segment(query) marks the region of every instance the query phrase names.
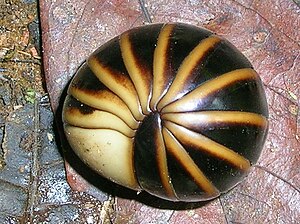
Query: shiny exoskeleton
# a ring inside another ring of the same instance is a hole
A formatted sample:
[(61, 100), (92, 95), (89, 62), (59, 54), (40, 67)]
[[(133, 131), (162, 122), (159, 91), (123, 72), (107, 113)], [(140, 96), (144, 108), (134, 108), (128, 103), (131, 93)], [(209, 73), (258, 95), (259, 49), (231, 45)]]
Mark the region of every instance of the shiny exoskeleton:
[(79, 69), (70, 84), (63, 111), (63, 119), (66, 136), (72, 148), (81, 159), (98, 173), (116, 183), (138, 191), (143, 190), (161, 198), (174, 201), (200, 201), (212, 199), (232, 188), (246, 176), (250, 168), (258, 159), (266, 138), (268, 126), (268, 111), (266, 99), (261, 80), (248, 60), (228, 41), (204, 29), (185, 24), (171, 23), (148, 25), (132, 29), (111, 40), (96, 50)]

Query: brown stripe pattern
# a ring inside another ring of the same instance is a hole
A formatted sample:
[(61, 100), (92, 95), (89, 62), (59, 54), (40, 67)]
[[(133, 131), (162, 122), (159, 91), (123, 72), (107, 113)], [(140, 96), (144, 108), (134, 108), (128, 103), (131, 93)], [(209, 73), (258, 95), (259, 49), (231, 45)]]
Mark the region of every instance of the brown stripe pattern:
[(266, 137), (268, 126), (268, 112), (266, 99), (260, 78), (246, 58), (230, 43), (207, 30), (180, 23), (171, 23), (167, 24), (155, 24), (132, 29), (113, 39), (95, 51), (78, 71), (70, 84), (67, 97), (64, 104), (63, 115), (66, 136), (71, 146), (80, 158), (100, 174), (117, 183), (135, 190), (144, 190), (156, 196), (173, 201), (203, 201), (216, 197), (236, 185), (249, 171), (250, 166), (257, 161)]

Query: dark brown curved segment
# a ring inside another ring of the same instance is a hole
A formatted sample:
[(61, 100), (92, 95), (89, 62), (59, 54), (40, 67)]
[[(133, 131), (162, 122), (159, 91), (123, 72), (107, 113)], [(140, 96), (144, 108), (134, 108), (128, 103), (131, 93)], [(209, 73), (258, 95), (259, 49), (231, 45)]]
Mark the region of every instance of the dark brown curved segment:
[(166, 148), (165, 140), (163, 136), (160, 117), (159, 119), (158, 117), (157, 129), (156, 127), (155, 133), (153, 137), (155, 141), (156, 155), (157, 166), (158, 168), (161, 181), (163, 187), (166, 193), (167, 197), (167, 198), (176, 200), (177, 197), (170, 177), (167, 163)]
[(158, 113), (152, 113), (146, 117), (137, 132), (135, 138), (135, 144), (134, 159), (136, 176), (140, 186), (145, 190), (152, 194), (171, 200), (177, 200), (169, 175), (167, 164), (166, 152), (165, 145), (161, 131), (161, 121)]
[(85, 92), (90, 95), (96, 95), (100, 93), (98, 92), (105, 91), (109, 91), (109, 89), (102, 83), (101, 83), (89, 67), (85, 61), (80, 67), (76, 73), (69, 86), (68, 90), (68, 94), (72, 94), (70, 92), (73, 88), (78, 89)]
[(268, 122), (266, 118), (260, 114), (238, 111), (198, 111), (196, 112), (170, 113), (162, 114), (162, 120), (169, 121), (182, 126), (190, 130), (201, 134), (235, 151), (249, 160), (253, 165), (258, 159), (258, 155), (255, 151), (259, 148), (262, 148), (267, 134)]
[(209, 80), (217, 77), (225, 73), (235, 70), (245, 68), (252, 68), (252, 66), (245, 56), (240, 53), (237, 48), (236, 48), (226, 40), (216, 36), (212, 35), (211, 36), (201, 41), (182, 62), (182, 63), (176, 75), (176, 77), (166, 95), (159, 104), (159, 109), (161, 109), (168, 104), (180, 98), (195, 88)]
[(122, 57), (121, 51), (119, 43), (119, 38), (114, 38), (96, 51), (88, 58), (87, 62), (90, 68), (100, 81), (115, 94), (125, 102), (128, 107), (135, 118), (137, 120), (141, 121), (144, 117), (136, 90), (133, 83), (123, 62)]
[[(256, 91), (255, 86), (248, 85), (248, 83), (255, 82), (260, 79), (257, 74), (254, 70), (249, 68), (244, 69), (238, 69), (221, 75), (215, 78), (205, 82), (184, 96), (180, 99), (166, 106), (162, 111), (163, 113), (176, 112), (184, 112), (193, 111), (210, 110), (207, 105), (215, 103), (213, 101), (215, 100), (218, 105), (218, 110), (222, 110), (221, 105), (229, 103), (232, 105), (234, 103), (238, 103), (238, 110), (251, 111), (251, 108), (258, 109), (255, 107), (251, 107), (250, 100), (248, 103), (240, 100), (247, 94), (251, 94), (249, 97), (254, 105), (258, 100), (252, 96), (260, 92), (258, 88)], [(218, 97), (219, 92), (225, 92), (225, 95), (229, 97), (236, 92), (238, 93), (236, 102), (227, 102), (226, 97), (224, 100), (220, 100)], [(234, 107), (230, 107), (229, 110), (236, 110)], [(241, 103), (245, 106), (241, 108)], [(262, 112), (260, 111), (253, 111), (256, 112)], [(258, 104), (262, 104), (259, 101)], [(217, 101), (221, 101), (220, 103)]]
[(93, 108), (109, 112), (119, 117), (132, 129), (137, 129), (139, 124), (135, 119), (126, 104), (116, 95), (112, 92), (102, 83), (98, 79), (90, 69), (86, 63), (84, 63), (77, 72), (72, 81), (68, 89), (68, 93), (81, 102)]
[(120, 38), (120, 45), (123, 59), (124, 63), (134, 85), (137, 92), (142, 109), (144, 114), (149, 114), (151, 110), (149, 104), (152, 93), (153, 67), (153, 53), (156, 47), (156, 41), (158, 37), (159, 32), (163, 24), (156, 24), (145, 27), (136, 28), (128, 32), (123, 33)]
[(246, 172), (250, 169), (250, 163), (248, 159), (242, 156), (230, 149), (196, 132), (191, 131), (179, 125), (166, 121), (164, 123), (164, 127), (166, 127), (179, 141), (191, 146), (197, 150), (204, 151), (209, 154), (215, 157), (228, 162), (228, 163), (237, 168)]
[(158, 110), (160, 110), (169, 103), (174, 101), (178, 99), (194, 88), (195, 82), (195, 78), (199, 75), (199, 71), (203, 66), (203, 62), (205, 59), (221, 40), (219, 37), (213, 35), (203, 40), (191, 51), (187, 57), (183, 60), (181, 65), (177, 72), (176, 76), (167, 92), (158, 104)]
[(157, 46), (154, 53), (153, 72), (153, 94), (151, 99), (150, 106), (153, 111), (157, 111), (157, 104), (161, 99), (168, 91), (168, 89), (173, 81), (179, 68), (184, 60), (190, 53), (199, 43), (200, 41), (208, 37), (213, 34), (209, 30), (200, 29), (190, 25), (177, 23), (169, 23), (164, 25), (161, 31), (157, 40)]
[(89, 106), (77, 100), (71, 95), (67, 95), (65, 99), (65, 101), (63, 107), (64, 107), (63, 112), (64, 110), (63, 116), (63, 120), (68, 122), (66, 118), (65, 117), (66, 111), (68, 111), (68, 113), (73, 114), (79, 113), (82, 115), (89, 115), (94, 113), (96, 109)]
[[(193, 195), (194, 200), (199, 200), (199, 196), (206, 199), (213, 198), (219, 195), (219, 192), (212, 183), (205, 175), (190, 156), (185, 149), (177, 140), (174, 136), (167, 128), (163, 128), (162, 131), (164, 138), (168, 154), (172, 156), (176, 161), (172, 161), (180, 166), (176, 169), (180, 169), (184, 172), (177, 170), (177, 174), (181, 173), (184, 177), (184, 173), (190, 177), (190, 181), (186, 182), (182, 181), (176, 181), (172, 179), (172, 167), (169, 171), (171, 174), (171, 179), (173, 183), (179, 182), (183, 186), (178, 186), (179, 184), (174, 185), (175, 192), (177, 193), (178, 200), (183, 199), (182, 197), (187, 197), (183, 194), (189, 195)], [(178, 187), (185, 190), (182, 192), (178, 191)], [(173, 177), (177, 179), (173, 172)], [(195, 188), (194, 184), (199, 187)]]

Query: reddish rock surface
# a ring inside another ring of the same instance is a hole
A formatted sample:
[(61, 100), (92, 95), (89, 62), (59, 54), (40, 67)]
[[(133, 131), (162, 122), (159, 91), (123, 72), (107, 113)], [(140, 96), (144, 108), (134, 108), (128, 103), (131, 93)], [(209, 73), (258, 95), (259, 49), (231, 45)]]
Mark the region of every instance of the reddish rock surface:
[[(117, 187), (111, 189), (110, 184), (100, 178), (100, 184), (96, 184), (96, 188), (82, 179), (78, 172), (82, 174), (83, 178), (93, 181), (97, 176), (92, 174), (88, 179), (83, 172), (69, 168), (68, 179), (73, 189), (87, 192), (98, 198), (107, 198), (97, 191), (102, 191), (117, 196), (112, 200), (108, 201), (102, 200), (104, 210), (101, 214), (109, 214), (111, 221), (117, 223), (298, 223), (300, 216), (300, 123), (299, 109), (300, 99), (300, 48), (299, 44), (300, 32), (300, 12), (299, 5), (293, 1), (285, 0), (270, 0), (262, 1), (254, 0), (182, 1), (145, 1), (152, 22), (184, 22), (205, 27), (228, 39), (247, 56), (261, 76), (266, 90), (270, 113), (270, 121), (269, 134), (260, 160), (247, 179), (227, 194), (207, 204), (179, 204), (165, 203), (142, 194), (137, 196), (133, 192)], [(146, 23), (147, 16), (141, 7), (142, 1), (126, 1), (114, 0), (104, 1), (88, 0), (78, 1), (40, 1), (41, 23), (44, 55), (43, 56), (45, 74), (52, 107), (55, 112), (59, 111), (60, 97), (68, 82), (79, 66), (91, 52), (111, 38), (132, 27)], [(67, 160), (72, 156), (66, 155)]]

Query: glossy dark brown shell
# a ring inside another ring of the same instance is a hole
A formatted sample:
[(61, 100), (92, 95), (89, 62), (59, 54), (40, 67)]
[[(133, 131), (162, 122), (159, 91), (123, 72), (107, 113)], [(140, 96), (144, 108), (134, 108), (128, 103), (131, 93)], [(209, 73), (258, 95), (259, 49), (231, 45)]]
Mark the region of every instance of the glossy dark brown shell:
[(135, 28), (124, 33), (108, 42), (95, 51), (80, 68), (70, 84), (64, 106), (63, 117), (65, 130), (69, 143), (81, 159), (100, 174), (117, 183), (138, 191), (143, 190), (162, 198), (175, 201), (199, 201), (211, 199), (233, 187), (247, 175), (249, 169), (258, 159), (266, 137), (268, 125), (268, 112), (266, 99), (261, 80), (248, 61), (232, 44), (204, 29), (189, 25), (177, 23), (173, 24), (156, 24)]

